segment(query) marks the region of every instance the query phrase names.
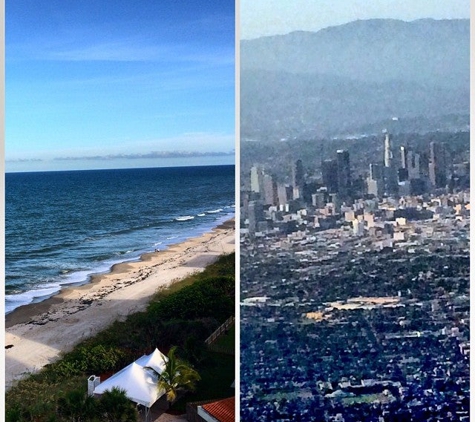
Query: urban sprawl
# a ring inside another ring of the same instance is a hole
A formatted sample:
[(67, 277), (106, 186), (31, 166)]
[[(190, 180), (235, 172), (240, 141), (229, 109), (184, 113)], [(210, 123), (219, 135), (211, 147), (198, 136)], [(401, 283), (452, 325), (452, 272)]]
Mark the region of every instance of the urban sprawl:
[(349, 152), (345, 150), (335, 150), (335, 158), (322, 160), (318, 179), (309, 180), (301, 160), (292, 163), (291, 183), (279, 183), (269, 170), (257, 164), (252, 167), (248, 187), (241, 196), (241, 421), (469, 421), (469, 162), (458, 162), (444, 142), (429, 142), (426, 151), (416, 151), (404, 145), (394, 149), (391, 135), (387, 133), (381, 139), (384, 153), (370, 164), (364, 185), (352, 177)]

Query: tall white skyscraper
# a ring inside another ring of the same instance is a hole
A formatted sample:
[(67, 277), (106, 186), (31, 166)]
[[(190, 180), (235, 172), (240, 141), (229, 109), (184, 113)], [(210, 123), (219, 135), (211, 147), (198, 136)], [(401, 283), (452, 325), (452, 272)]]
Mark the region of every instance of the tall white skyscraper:
[(391, 139), (389, 133), (386, 132), (385, 136), (384, 145), (384, 166), (385, 188), (385, 192), (388, 194), (392, 194), (397, 193), (398, 188), (397, 181), (397, 170), (393, 162), (393, 155), (391, 147)]
[(263, 172), (261, 168), (257, 166), (253, 166), (251, 169), (251, 191), (255, 193), (263, 193), (263, 188), (262, 190), (263, 184)]
[(392, 167), (393, 156), (391, 148), (391, 142), (389, 133), (386, 133), (385, 137), (384, 156), (384, 163), (385, 167), (390, 168)]

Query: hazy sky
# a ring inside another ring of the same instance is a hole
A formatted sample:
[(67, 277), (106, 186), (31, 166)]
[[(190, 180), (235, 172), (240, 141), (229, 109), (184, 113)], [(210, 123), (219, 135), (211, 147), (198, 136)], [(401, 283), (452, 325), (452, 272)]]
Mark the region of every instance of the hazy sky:
[(240, 13), (241, 17), (240, 30), (242, 39), (254, 38), (267, 35), (283, 34), (298, 30), (317, 31), (325, 27), (337, 25), (360, 19), (381, 18), (394, 18), (408, 21), (423, 18), (445, 19), (450, 18), (470, 18), (470, 0), (319, 0), (240, 0)]
[[(172, 165), (206, 162), (206, 157), (158, 158), (150, 152), (190, 151), (202, 153), (208, 151), (229, 153), (234, 147), (234, 0), (182, 0), (142, 0), (134, 2), (127, 0), (6, 0), (6, 171), (43, 169)], [(233, 155), (209, 158), (210, 162), (233, 162)], [(139, 158), (138, 154), (148, 154), (153, 158)], [(98, 158), (83, 160), (79, 158), (92, 156)], [(75, 160), (63, 160), (69, 156)]]

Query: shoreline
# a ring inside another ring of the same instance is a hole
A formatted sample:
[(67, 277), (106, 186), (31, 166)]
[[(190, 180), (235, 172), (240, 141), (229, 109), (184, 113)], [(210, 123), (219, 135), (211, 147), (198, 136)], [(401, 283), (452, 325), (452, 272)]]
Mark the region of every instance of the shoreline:
[(59, 291), (43, 298), (35, 302), (35, 301), (19, 306), (5, 315), (5, 327), (8, 328), (15, 324), (27, 322), (26, 317), (30, 319), (36, 315), (47, 311), (52, 305), (56, 304), (63, 294), (70, 290), (77, 290), (95, 283), (99, 282), (102, 278), (115, 273), (120, 274), (127, 271), (133, 264), (155, 260), (159, 253), (161, 257), (183, 244), (191, 240), (199, 238), (218, 229), (230, 226), (234, 221), (234, 217), (221, 223), (200, 235), (190, 238), (178, 243), (173, 243), (166, 246), (166, 248), (157, 252), (145, 252), (133, 259), (115, 263), (106, 271), (95, 273), (90, 273), (85, 281), (74, 283), (61, 285)]
[(108, 273), (92, 275), (87, 283), (80, 285), (65, 286), (56, 294), (40, 302), (20, 306), (5, 316), (5, 359), (6, 363), (5, 380), (7, 388), (15, 380), (28, 373), (37, 371), (47, 364), (57, 359), (61, 353), (71, 350), (74, 345), (96, 334), (116, 320), (124, 318), (128, 315), (145, 309), (150, 300), (159, 288), (165, 288), (176, 280), (182, 279), (194, 272), (201, 271), (221, 255), (235, 251), (235, 220), (232, 218), (202, 235), (169, 246), (165, 251), (143, 253), (139, 260), (114, 264)]
[[(5, 318), (14, 312), (19, 308), (40, 304), (60, 294), (63, 290), (71, 288), (77, 288), (95, 281), (96, 278), (110, 273), (114, 271), (118, 265), (124, 265), (147, 260), (158, 251), (163, 253), (174, 247), (188, 240), (202, 235), (226, 224), (230, 221), (235, 219), (235, 215), (231, 213), (227, 213), (212, 224), (205, 224), (204, 227), (194, 227), (192, 237), (185, 237), (182, 232), (180, 236), (171, 236), (179, 239), (167, 238), (158, 243), (160, 248), (152, 252), (150, 245), (144, 247), (135, 254), (131, 256), (117, 257), (111, 256), (91, 268), (82, 269), (78, 269), (68, 272), (68, 277), (72, 276), (75, 280), (69, 279), (59, 279), (59, 273), (56, 279), (51, 280), (51, 285), (38, 285), (39, 289), (32, 288), (9, 295), (5, 295)], [(31, 296), (29, 301), (22, 299), (18, 300), (15, 296), (24, 296), (22, 295)], [(80, 273), (84, 273), (81, 277), (77, 278), (74, 274)], [(16, 302), (16, 305), (10, 305)]]

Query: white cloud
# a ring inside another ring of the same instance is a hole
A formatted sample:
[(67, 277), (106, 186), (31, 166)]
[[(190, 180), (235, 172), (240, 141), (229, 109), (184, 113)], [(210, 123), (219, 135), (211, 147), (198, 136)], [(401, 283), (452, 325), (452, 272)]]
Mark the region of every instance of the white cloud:
[(171, 53), (171, 47), (159, 46), (140, 46), (125, 42), (105, 42), (82, 47), (65, 49), (53, 49), (47, 50), (36, 57), (48, 60), (71, 61), (155, 61), (164, 59)]
[(235, 146), (235, 137), (231, 134), (198, 132), (194, 133), (185, 133), (171, 137), (144, 140), (128, 139), (110, 139), (107, 143), (103, 142), (101, 147), (83, 147), (30, 151), (22, 153), (6, 153), (6, 162), (27, 162), (68, 158), (76, 160), (91, 157), (107, 159), (115, 158), (130, 159), (151, 157), (172, 158), (183, 156), (194, 156), (199, 157), (209, 152), (210, 156), (221, 153), (227, 154), (233, 151)]
[[(164, 42), (152, 42), (148, 39), (132, 38), (106, 38), (102, 40), (97, 38), (88, 43), (84, 41), (79, 45), (74, 38), (61, 40), (54, 39), (27, 41), (23, 43), (9, 44), (8, 49), (7, 60), (38, 60), (84, 62), (90, 61), (139, 62), (186, 63), (205, 65), (211, 67), (229, 66), (234, 64), (234, 47), (218, 47), (210, 45), (205, 48), (199, 45)], [(37, 48), (40, 43), (42, 48)]]

